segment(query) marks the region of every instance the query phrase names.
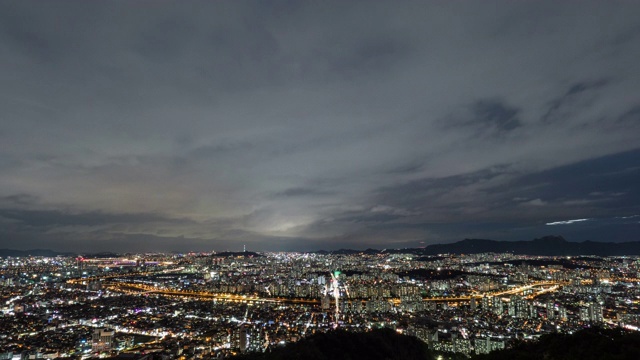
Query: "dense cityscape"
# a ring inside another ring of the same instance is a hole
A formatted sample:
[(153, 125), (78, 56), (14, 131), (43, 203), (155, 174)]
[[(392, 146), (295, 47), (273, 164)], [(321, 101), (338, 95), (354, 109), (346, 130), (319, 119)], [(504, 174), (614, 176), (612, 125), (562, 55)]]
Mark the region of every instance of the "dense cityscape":
[(640, 258), (602, 256), (550, 257), (489, 253), (466, 255), (424, 255), (397, 250), (392, 251), (348, 251), (305, 253), (265, 252), (243, 252), (168, 254), (104, 254), (99, 256), (9, 257), (0, 260), (0, 360), (17, 360), (110, 357), (140, 359), (153, 355), (163, 359), (197, 359), (224, 358), (245, 353), (266, 352), (316, 333), (341, 329), (358, 333), (386, 327), (416, 337), (437, 353), (467, 356), (507, 348), (516, 341), (533, 341), (545, 333), (572, 333), (588, 327), (640, 329)]

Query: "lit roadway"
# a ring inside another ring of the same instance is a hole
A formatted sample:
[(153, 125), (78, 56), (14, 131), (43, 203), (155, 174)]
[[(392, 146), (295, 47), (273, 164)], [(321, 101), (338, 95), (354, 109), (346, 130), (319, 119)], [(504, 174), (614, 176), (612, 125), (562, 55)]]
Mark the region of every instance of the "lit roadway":
[[(271, 302), (297, 304), (320, 305), (320, 299), (285, 298), (261, 297), (253, 295), (244, 295), (221, 293), (200, 292), (165, 289), (142, 284), (111, 282), (104, 282), (103, 285), (114, 291), (152, 293), (170, 296), (176, 296), (197, 297), (203, 299), (212, 299), (239, 302)], [(498, 297), (518, 294), (538, 288), (537, 292), (528, 295), (527, 298), (531, 299), (539, 295), (555, 291), (568, 283), (553, 281), (541, 281), (510, 289), (496, 292), (488, 292), (462, 296), (440, 297), (424, 298), (423, 300), (429, 302), (469, 302), (472, 298), (479, 299), (483, 297)], [(136, 273), (134, 274), (119, 275), (100, 277), (102, 278), (74, 279), (68, 281), (69, 283), (78, 284), (83, 284), (87, 281), (97, 281), (101, 279), (114, 279), (127, 276), (142, 275), (146, 275), (150, 273)], [(402, 302), (398, 298), (389, 300), (396, 304)]]
[(271, 298), (266, 298), (249, 295), (243, 295), (220, 293), (185, 291), (158, 288), (148, 285), (125, 283), (106, 283), (105, 286), (107, 286), (111, 289), (118, 291), (137, 290), (146, 293), (152, 293), (171, 296), (177, 296), (196, 297), (206, 299), (211, 299), (242, 302), (272, 302), (285, 303), (308, 304), (313, 305), (320, 304), (320, 300), (314, 299)]
[(106, 279), (111, 279), (127, 277), (136, 276), (143, 276), (161, 273), (171, 272), (171, 270), (164, 270), (160, 271), (136, 272), (132, 272), (124, 274), (117, 274), (111, 275), (97, 276), (85, 278), (81, 278), (71, 279), (67, 280), (67, 283), (73, 284), (77, 284), (86, 285), (90, 282), (95, 281), (100, 281)]
[[(434, 302), (469, 302), (472, 298), (479, 299), (486, 297), (498, 297), (522, 293), (528, 290), (532, 290), (535, 288), (543, 288), (535, 293), (528, 296), (529, 299), (545, 293), (556, 291), (560, 286), (567, 285), (567, 283), (551, 281), (543, 281), (541, 282), (536, 282), (526, 285), (502, 291), (481, 293), (472, 295), (462, 296), (424, 298), (423, 301)], [(393, 303), (400, 303), (400, 299), (394, 299)]]

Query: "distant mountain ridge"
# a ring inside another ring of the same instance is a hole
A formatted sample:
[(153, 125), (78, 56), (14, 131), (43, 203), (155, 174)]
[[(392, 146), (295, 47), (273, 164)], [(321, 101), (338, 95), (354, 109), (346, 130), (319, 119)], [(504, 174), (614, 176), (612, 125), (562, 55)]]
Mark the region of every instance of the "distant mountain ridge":
[(608, 256), (640, 255), (640, 241), (636, 241), (620, 243), (587, 241), (581, 242), (569, 242), (561, 236), (546, 236), (527, 241), (501, 241), (486, 239), (465, 239), (457, 242), (446, 244), (435, 244), (420, 248), (392, 249), (377, 250), (373, 249), (360, 250), (344, 249), (332, 251), (316, 251), (320, 254), (340, 254), (345, 255), (363, 253), (367, 254), (402, 253), (408, 253), (418, 255), (457, 254), (498, 253), (511, 253), (521, 255), (556, 256), (572, 256), (585, 255)]
[(566, 240), (561, 236), (547, 236), (528, 241), (500, 241), (481, 239), (467, 239), (457, 242), (449, 244), (436, 244), (425, 247), (425, 255), (432, 255), (446, 253), (471, 254), (491, 252), (498, 253), (511, 253), (523, 255), (562, 256), (592, 255), (603, 256), (611, 256), (640, 255), (640, 241), (617, 243), (588, 241), (580, 242), (570, 242)]
[[(527, 241), (501, 241), (486, 239), (465, 239), (457, 242), (445, 244), (435, 244), (420, 248), (388, 249), (373, 249), (369, 248), (365, 250), (343, 249), (329, 251), (325, 250), (314, 251), (314, 253), (328, 255), (326, 254), (341, 255), (366, 254), (372, 255), (381, 254), (411, 254), (423, 256), (432, 256), (440, 254), (466, 254), (489, 253), (511, 253), (520, 255), (549, 256), (577, 256), (581, 255), (614, 256), (640, 255), (640, 241), (635, 241), (619, 243), (586, 241), (580, 242), (569, 242), (561, 236), (546, 236)], [(16, 250), (12, 249), (0, 249), (0, 257), (16, 257), (39, 256), (47, 257), (64, 256), (75, 256), (75, 253), (65, 252), (59, 252), (47, 249)], [(237, 256), (258, 257), (263, 255), (255, 252), (223, 252), (211, 255), (216, 257)], [(108, 253), (88, 254), (84, 257), (110, 257), (119, 256), (117, 253)], [(430, 258), (423, 258), (424, 262)]]
[(18, 257), (39, 256), (46, 257), (65, 256), (76, 255), (72, 253), (66, 253), (53, 251), (48, 249), (38, 249), (24, 250), (4, 249), (0, 249), (0, 257)]

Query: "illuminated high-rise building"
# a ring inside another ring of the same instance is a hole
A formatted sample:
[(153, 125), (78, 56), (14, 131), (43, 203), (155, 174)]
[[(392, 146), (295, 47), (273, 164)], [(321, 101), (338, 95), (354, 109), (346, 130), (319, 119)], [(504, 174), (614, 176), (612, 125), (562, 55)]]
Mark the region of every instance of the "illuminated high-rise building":
[(111, 350), (113, 344), (115, 331), (113, 329), (105, 328), (94, 329), (92, 340), (92, 351), (97, 352), (103, 352)]

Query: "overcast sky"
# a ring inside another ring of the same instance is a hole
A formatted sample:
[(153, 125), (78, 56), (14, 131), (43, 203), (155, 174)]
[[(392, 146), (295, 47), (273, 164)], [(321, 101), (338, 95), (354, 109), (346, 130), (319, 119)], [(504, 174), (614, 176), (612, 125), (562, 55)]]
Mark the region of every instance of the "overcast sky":
[(131, 251), (242, 250), (300, 250), (421, 246), (470, 238), (527, 240), (549, 234), (564, 235), (569, 241), (640, 241), (640, 2), (634, 1), (321, 1), (100, 1), (19, 1), (0, 1), (0, 248), (46, 248), (65, 251)]

